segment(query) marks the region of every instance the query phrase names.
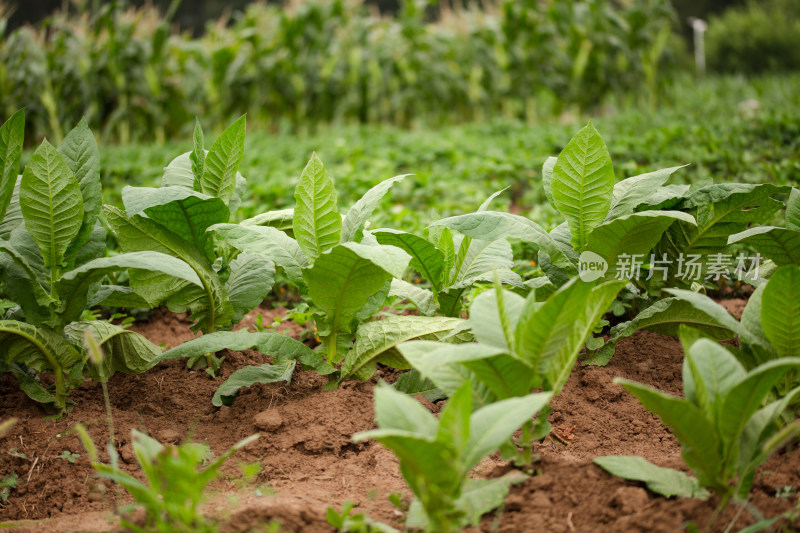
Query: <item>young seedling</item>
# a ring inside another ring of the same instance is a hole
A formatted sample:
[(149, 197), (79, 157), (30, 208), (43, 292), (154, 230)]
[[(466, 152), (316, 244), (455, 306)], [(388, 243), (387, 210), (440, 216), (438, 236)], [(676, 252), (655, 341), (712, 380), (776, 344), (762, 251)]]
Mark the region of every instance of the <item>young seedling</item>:
[(481, 516), (501, 505), (510, 485), (525, 478), (523, 474), (509, 474), (498, 479), (476, 480), (470, 478), (469, 473), (481, 460), (504, 444), (519, 427), (526, 423), (548, 403), (553, 394), (545, 392), (500, 401), (473, 412), (473, 400), (470, 385), (465, 383), (450, 398), (438, 420), (417, 401), (385, 384), (375, 389), (375, 414), (379, 429), (360, 433), (353, 436), (354, 443), (374, 438), (398, 455), (401, 472), (416, 497), (409, 511), (407, 525), (439, 533), (458, 531), (467, 524), (477, 524)]
[[(640, 400), (645, 407), (660, 417), (663, 423), (668, 425), (680, 443), (684, 461), (697, 477), (700, 486), (714, 491), (721, 500), (707, 527), (711, 526), (720, 512), (732, 501), (743, 504), (747, 501), (756, 468), (798, 431), (796, 423), (780, 430), (777, 422), (793, 398), (800, 394), (799, 386), (782, 398), (763, 405), (772, 388), (786, 373), (800, 368), (800, 357), (787, 357), (761, 364), (748, 372), (730, 352), (715, 342), (700, 337), (698, 332), (685, 327), (680, 331), (685, 353), (683, 370), (684, 398), (675, 397), (645, 385), (621, 378), (614, 380)], [(641, 468), (642, 458), (618, 458), (611, 472), (634, 478)]]

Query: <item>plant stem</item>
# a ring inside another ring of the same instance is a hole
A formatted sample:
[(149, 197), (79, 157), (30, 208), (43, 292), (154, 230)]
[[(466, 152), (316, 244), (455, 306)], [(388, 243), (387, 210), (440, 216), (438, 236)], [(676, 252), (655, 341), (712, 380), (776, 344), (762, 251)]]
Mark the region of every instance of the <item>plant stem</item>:
[(704, 529), (704, 533), (708, 533), (710, 531), (713, 524), (716, 520), (721, 512), (726, 508), (730, 497), (731, 496), (727, 494), (722, 497), (720, 504), (715, 508), (709, 521)]

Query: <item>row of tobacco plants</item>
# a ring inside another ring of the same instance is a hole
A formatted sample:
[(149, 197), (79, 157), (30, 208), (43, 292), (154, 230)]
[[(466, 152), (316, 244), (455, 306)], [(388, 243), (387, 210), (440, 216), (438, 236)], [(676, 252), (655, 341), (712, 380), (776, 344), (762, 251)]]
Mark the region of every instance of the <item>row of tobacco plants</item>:
[[(217, 375), (223, 350), (256, 349), (273, 357), (272, 363), (236, 370), (210, 400), (217, 406), (233, 402), (241, 387), (291, 378), (297, 364), (327, 376), (329, 390), (348, 380), (371, 379), (379, 364), (404, 370), (394, 386), (380, 385), (375, 394), (377, 429), (353, 437), (357, 440), (375, 438), (398, 455), (401, 471), (416, 497), (408, 512), (407, 525), (440, 532), (460, 529), (501, 504), (510, 485), (525, 477), (536, 443), (549, 433), (549, 401), (561, 391), (582, 351), (588, 364), (607, 364), (616, 342), (642, 328), (680, 337), (685, 349), (684, 399), (630, 381), (621, 383), (672, 428), (694, 477), (660, 468), (640, 458), (606, 457), (596, 461), (614, 474), (647, 482), (651, 489), (662, 494), (704, 498), (714, 491), (723, 509), (730, 501), (745, 506), (756, 467), (800, 429), (795, 417), (800, 402), (800, 191), (783, 185), (733, 183), (682, 185), (666, 183), (681, 167), (661, 169), (617, 182), (606, 144), (591, 123), (579, 131), (559, 155), (543, 162), (541, 187), (563, 222), (549, 231), (528, 218), (490, 209), (496, 192), (471, 213), (434, 221), (421, 233), (370, 226), (370, 217), (394, 184), (411, 176), (395, 176), (372, 187), (342, 215), (334, 181), (317, 155), (313, 155), (297, 181), (294, 208), (266, 212), (233, 224), (248, 182), (238, 171), (244, 153), (245, 118), (233, 122), (207, 150), (201, 125), (196, 122), (192, 150), (174, 158), (165, 168), (160, 187), (124, 187), (121, 208), (102, 205), (97, 144), (85, 121), (78, 124), (57, 147), (44, 140), (18, 176), (25, 121), (20, 110), (0, 128), (0, 261), (4, 318), (0, 323), (0, 370), (13, 374), (24, 392), (54, 416), (69, 416), (70, 390), (88, 378), (105, 383), (115, 372), (140, 373), (165, 360), (186, 359), (189, 366)], [(308, 307), (320, 343), (315, 349), (274, 331), (231, 331), (231, 327), (268, 297), (276, 283), (294, 288)], [(97, 307), (151, 308), (164, 305), (174, 311), (188, 311), (199, 337), (164, 351), (142, 336), (97, 317)], [(147, 509), (152, 524), (192, 528), (198, 513), (171, 514), (163, 502), (110, 465), (95, 464), (101, 474), (123, 483)], [(704, 293), (728, 279), (741, 279), (756, 287), (739, 321)], [(480, 459), (498, 450), (521, 468), (499, 479), (474, 481), (469, 475)], [(525, 280), (515, 269), (511, 241), (527, 242), (540, 269)], [(135, 437), (148, 478), (164, 448), (142, 434)], [(378, 316), (389, 298), (407, 300), (417, 314)], [(411, 397), (418, 394), (449, 401), (437, 420)], [(203, 454), (189, 446), (175, 458), (199, 464)], [(348, 528), (350, 517), (332, 512), (331, 519)], [(739, 338), (735, 348), (716, 341)], [(105, 246), (109, 236), (117, 241), (113, 252)], [(688, 264), (696, 265), (694, 278), (687, 277)]]

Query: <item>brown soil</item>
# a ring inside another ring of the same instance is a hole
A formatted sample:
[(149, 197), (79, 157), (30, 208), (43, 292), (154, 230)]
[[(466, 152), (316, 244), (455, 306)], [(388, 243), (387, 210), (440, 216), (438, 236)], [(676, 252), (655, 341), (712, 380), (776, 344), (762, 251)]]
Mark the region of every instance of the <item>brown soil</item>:
[[(374, 442), (352, 444), (350, 435), (373, 427), (372, 392), (376, 379), (363, 383), (351, 382), (332, 392), (321, 390), (327, 380), (311, 372), (297, 371), (291, 384), (257, 385), (243, 391), (230, 407), (214, 408), (209, 400), (220, 383), (239, 367), (267, 362), (269, 358), (255, 351), (228, 352), (219, 378), (212, 379), (202, 372), (189, 370), (183, 361), (164, 362), (143, 375), (115, 375), (108, 384), (123, 467), (132, 474), (137, 471), (130, 442), (131, 428), (142, 430), (164, 442), (177, 443), (187, 438), (208, 443), (217, 454), (248, 435), (260, 431), (261, 438), (237, 454), (224, 469), (224, 478), (213, 485), (206, 512), (221, 519), (225, 532), (260, 531), (263, 525), (279, 521), (286, 531), (332, 531), (325, 521), (325, 509), (351, 500), (372, 518), (400, 527), (402, 515), (387, 499), (389, 493), (408, 492), (392, 454)], [(538, 446), (538, 474), (512, 489), (503, 509), (484, 518), (479, 530), (507, 532), (540, 531), (682, 531), (689, 520), (705, 526), (716, 501), (670, 500), (650, 493), (640, 485), (613, 477), (592, 464), (592, 458), (603, 455), (640, 455), (659, 465), (684, 469), (678, 444), (668, 429), (612, 380), (619, 375), (680, 394), (682, 351), (675, 339), (644, 331), (620, 342), (615, 356), (606, 368), (577, 366), (562, 394), (553, 401), (553, 435)], [(98, 481), (83, 449), (69, 428), (77, 422), (85, 424), (97, 444), (108, 438), (101, 386), (88, 380), (71, 394), (77, 405), (72, 413), (58, 421), (46, 421), (40, 408), (20, 392), (13, 377), (5, 374), (0, 381), (0, 421), (13, 416), (20, 421), (0, 443), (0, 478), (14, 471), (21, 481), (0, 510), (0, 520), (20, 523), (15, 532), (114, 531), (113, 485)], [(790, 510), (798, 497), (776, 498), (776, 491), (787, 486), (800, 487), (800, 451), (775, 455), (758, 473), (751, 501), (767, 517)], [(186, 317), (157, 310), (149, 321), (132, 326), (156, 343), (175, 345), (192, 337)], [(478, 466), (478, 476), (500, 475), (507, 468), (496, 455)], [(255, 481), (244, 484), (236, 464), (258, 462), (263, 466)], [(276, 328), (298, 337), (304, 328), (286, 320)], [(714, 529), (721, 532), (737, 510), (730, 508)], [(736, 523), (736, 531), (754, 521), (745, 511)], [(266, 324), (284, 311), (261, 309)], [(81, 454), (74, 464), (59, 456), (65, 450)], [(733, 311), (741, 311), (742, 301), (728, 300), (723, 303)], [(385, 368), (378, 375), (391, 380), (395, 372)], [(244, 327), (253, 327), (255, 311), (246, 318)]]

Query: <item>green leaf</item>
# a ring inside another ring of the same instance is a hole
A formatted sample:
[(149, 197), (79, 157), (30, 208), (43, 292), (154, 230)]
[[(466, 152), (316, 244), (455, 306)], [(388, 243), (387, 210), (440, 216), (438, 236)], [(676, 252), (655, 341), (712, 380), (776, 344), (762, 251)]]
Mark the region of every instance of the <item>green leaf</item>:
[(4, 219), (7, 210), (11, 201), (17, 178), (24, 140), (25, 110), (21, 108), (11, 116), (0, 128), (0, 221)]
[[(573, 280), (558, 290), (536, 311), (523, 310), (523, 317), (517, 325), (515, 333), (516, 339), (516, 352), (521, 360), (532, 367), (539, 368), (547, 383), (543, 384), (546, 390), (560, 391), (570, 373), (580, 351), (600, 318), (626, 282), (620, 281), (608, 282), (595, 287), (574, 277)], [(528, 301), (525, 306), (536, 305), (535, 301)]]
[(434, 295), (431, 291), (420, 287), (399, 279), (392, 279), (389, 295), (401, 298), (412, 302), (417, 308), (420, 313), (425, 316), (431, 316), (435, 314), (437, 307)]
[(127, 309), (137, 308), (148, 309), (150, 304), (129, 287), (116, 285), (101, 285), (90, 292), (87, 304), (88, 308), (99, 306), (129, 308)]
[(722, 405), (718, 424), (720, 433), (725, 440), (732, 441), (739, 437), (751, 416), (761, 407), (762, 403), (778, 380), (790, 371), (800, 369), (800, 358), (794, 357), (783, 357), (783, 358), (765, 363), (752, 370), (737, 384), (732, 387), (726, 396)]
[(290, 382), (295, 368), (295, 361), (291, 360), (274, 364), (269, 363), (258, 366), (247, 366), (232, 373), (228, 379), (222, 383), (215, 393), (212, 399), (212, 404), (217, 407), (231, 404), (241, 388), (251, 386), (257, 383), (265, 384), (280, 381)]
[(337, 197), (333, 181), (318, 156), (314, 153), (303, 171), (295, 191), (296, 206), (294, 212), (293, 227), (295, 238), (309, 261), (313, 262), (323, 253), (338, 245), (341, 239), (342, 227), (341, 216), (338, 211)]
[(486, 241), (480, 240), (472, 240), (469, 244), (460, 266), (453, 276), (450, 288), (458, 289), (468, 287), (477, 281), (494, 281), (496, 271), (503, 282), (521, 286), (521, 279), (510, 269), (513, 265), (513, 254), (510, 243), (505, 240)]
[(434, 291), (439, 292), (443, 287), (446, 264), (444, 254), (434, 244), (423, 238), (410, 233), (389, 229), (379, 229), (372, 232), (379, 244), (395, 246), (402, 249), (411, 256), (409, 266), (419, 272), (422, 277), (431, 283)]
[(446, 397), (432, 381), (422, 376), (420, 372), (415, 369), (413, 369), (400, 375), (394, 385), (395, 389), (407, 395), (414, 396), (421, 394), (430, 399), (430, 395), (434, 395), (442, 399)]
[(800, 232), (800, 189), (796, 188), (793, 188), (790, 193), (786, 205), (786, 228), (795, 231)]
[(255, 333), (244, 330), (236, 331), (222, 331), (204, 335), (183, 343), (176, 347), (166, 351), (159, 357), (154, 360), (153, 365), (162, 361), (183, 358), (188, 358), (207, 353), (214, 353), (224, 349), (239, 351), (249, 349), (255, 349), (276, 359), (276, 361), (293, 359), (298, 361), (305, 367), (313, 368), (317, 373), (325, 375), (332, 373), (336, 370), (326, 363), (311, 349), (301, 342), (284, 335), (266, 332)]
[(778, 266), (791, 265), (800, 265), (800, 231), (770, 226), (757, 226), (733, 235), (728, 238), (728, 244), (743, 243), (753, 248), (759, 253), (775, 262)]
[(193, 190), (201, 190), (201, 182), (204, 172), (205, 166), (206, 152), (204, 146), (204, 137), (202, 127), (198, 118), (196, 119), (193, 136), (193, 150), (190, 156), (193, 178)]
[(536, 244), (543, 251), (549, 255), (555, 264), (564, 268), (572, 266), (550, 236), (542, 227), (527, 218), (507, 213), (487, 211), (473, 213), (446, 218), (432, 223), (431, 227), (443, 226), (458, 231), (468, 237), (486, 241), (491, 241), (505, 238), (522, 240)]
[(45, 389), (40, 380), (30, 371), (17, 364), (6, 365), (0, 361), (0, 373), (7, 371), (11, 372), (16, 378), (20, 389), (31, 399), (45, 405), (51, 404), (55, 405), (57, 402), (55, 396)]
[(53, 331), (43, 327), (39, 328), (26, 323), (10, 320), (0, 320), (0, 356), (7, 364), (21, 363), (28, 367), (38, 371), (53, 371), (69, 370), (72, 366), (81, 362), (84, 357), (60, 335)]
[(27, 228), (40, 250), (47, 268), (58, 268), (62, 263), (65, 252), (79, 233), (84, 217), (83, 200), (79, 184), (61, 154), (45, 140), (34, 153), (25, 169), (20, 186), (20, 204)]
[(105, 321), (83, 321), (70, 323), (65, 329), (64, 333), (73, 345), (83, 346), (83, 335), (86, 330), (97, 339), (103, 351), (103, 361), (100, 369), (92, 363), (86, 366), (87, 373), (93, 380), (105, 382), (117, 371), (132, 374), (137, 374), (148, 370), (153, 366), (152, 361), (162, 353), (161, 348), (148, 340), (142, 335)]
[(437, 431), (437, 422), (435, 417), (416, 400), (404, 394), (397, 392), (391, 387), (383, 383), (374, 389), (375, 405), (375, 421), (381, 429), (397, 430), (415, 433), (424, 438), (435, 438)]
[(69, 132), (58, 149), (78, 182), (83, 200), (83, 223), (77, 236), (66, 255), (74, 257), (88, 240), (98, 218), (102, 207), (102, 198), (100, 172), (100, 160), (99, 151), (93, 134), (89, 128), (84, 117), (76, 127)]
[[(715, 342), (708, 339), (701, 338), (689, 346), (685, 354), (683, 375), (686, 399), (704, 411), (710, 420), (717, 420), (719, 416), (721, 407), (731, 389), (745, 377), (746, 373), (740, 362), (727, 350)], [(689, 343), (682, 338), (684, 345)]]
[(498, 478), (482, 480), (466, 479), (462, 492), (457, 501), (457, 506), (466, 513), (469, 521), (472, 525), (477, 526), (482, 516), (501, 506), (508, 494), (511, 485), (520, 483), (526, 480), (528, 476), (520, 472), (513, 471)]
[(666, 291), (676, 297), (689, 303), (694, 307), (712, 319), (718, 324), (735, 333), (749, 342), (751, 336), (729, 312), (722, 306), (715, 302), (710, 298), (702, 294), (682, 289), (666, 289)]
[(346, 242), (350, 241), (357, 242), (361, 242), (363, 236), (362, 232), (365, 224), (374, 211), (378, 206), (382, 198), (386, 194), (393, 184), (403, 180), (407, 175), (400, 175), (383, 181), (373, 187), (352, 206), (347, 213), (342, 224), (342, 230), (341, 241)]
[(129, 217), (144, 214), (152, 220), (183, 239), (200, 251), (212, 262), (216, 257), (213, 247), (213, 243), (206, 233), (207, 228), (213, 225), (227, 222), (230, 215), (229, 209), (221, 199), (212, 197), (181, 187), (168, 187), (154, 188), (125, 186), (122, 191), (122, 199)]
[(501, 348), (509, 352), (514, 352), (516, 346), (515, 341), (515, 328), (520, 319), (525, 302), (524, 298), (512, 292), (503, 290), (499, 297), (497, 290), (490, 290), (482, 293), (474, 300), (470, 307), (469, 324), (478, 342)]
[(333, 334), (342, 329), (349, 332), (351, 322), (367, 303), (370, 297), (382, 289), (392, 277), (401, 277), (411, 258), (402, 250), (389, 246), (371, 246), (350, 242), (336, 246), (328, 252), (319, 256), (314, 266), (303, 270), (303, 275), (314, 305), (324, 312), (330, 321)]
[[(46, 306), (50, 303), (51, 299), (40, 282), (37, 272), (28, 262), (22, 254), (8, 242), (0, 241), (0, 256), (4, 255), (8, 260), (18, 266), (27, 278), (29, 284), (25, 287), (31, 287), (35, 301), (41, 306)], [(6, 278), (6, 291), (14, 289), (8, 285), (13, 285), (14, 281)], [(6, 264), (4, 268), (8, 269), (10, 267)]]
[(204, 170), (199, 183), (199, 192), (221, 199), (227, 204), (233, 195), (236, 188), (237, 174), (244, 152), (244, 145), (246, 130), (246, 118), (242, 116), (229, 126), (217, 139), (209, 150), (205, 158)]
[(229, 298), (234, 311), (234, 322), (239, 322), (246, 313), (260, 305), (270, 292), (274, 283), (275, 267), (273, 262), (261, 256), (245, 254), (239, 254), (229, 265), (231, 272), (226, 284)]
[(675, 469), (660, 467), (639, 456), (604, 456), (593, 459), (595, 463), (613, 475), (630, 480), (644, 482), (649, 490), (666, 497), (678, 496), (676, 497), (706, 499), (710, 494), (700, 486), (697, 479)]
[(552, 192), (552, 177), (554, 168), (558, 159), (559, 158), (551, 156), (546, 159), (542, 168), (542, 184), (546, 198), (551, 206), (555, 209), (557, 209), (555, 201)]
[(376, 370), (376, 363), (387, 357), (395, 356), (405, 363), (400, 354), (396, 352), (397, 346), (403, 342), (419, 338), (438, 339), (443, 337), (463, 322), (461, 319), (440, 317), (396, 316), (389, 316), (382, 320), (370, 322), (358, 328), (354, 346), (346, 355), (341, 370), (341, 380), (354, 376), (363, 381), (370, 378)]
[(306, 257), (295, 240), (276, 228), (267, 226), (248, 226), (232, 224), (219, 224), (209, 228), (209, 230), (219, 236), (222, 241), (244, 253), (263, 256), (273, 261), (277, 266), (282, 267), (292, 282), (297, 286), (304, 284), (302, 270), (309, 265)]
[(780, 357), (789, 356), (800, 357), (800, 266), (784, 266), (774, 272), (766, 286), (762, 295), (761, 324), (764, 333)]
[(642, 404), (661, 419), (663, 423), (670, 427), (681, 444), (684, 461), (696, 474), (701, 485), (725, 492), (728, 488), (719, 485), (719, 480), (722, 476), (723, 462), (720, 439), (714, 430), (714, 423), (706, 417), (700, 409), (689, 402), (663, 393), (648, 386), (616, 377), (615, 382), (621, 385), (639, 399)]
[(589, 234), (586, 249), (596, 253), (608, 262), (609, 269), (606, 273), (606, 279), (613, 279), (617, 274), (620, 263), (619, 258), (624, 254), (631, 255), (641, 255), (642, 261), (649, 261), (649, 253), (660, 240), (662, 235), (677, 219), (687, 224), (695, 224), (692, 215), (678, 211), (645, 211), (626, 215), (610, 220), (599, 225)]
[(11, 195), (10, 202), (7, 206), (4, 217), (0, 219), (0, 239), (9, 239), (12, 232), (18, 227), (24, 224), (22, 213), (19, 200), (21, 176), (18, 176)]
[(111, 206), (105, 206), (108, 222), (115, 231), (121, 247), (127, 252), (144, 251), (155, 251), (176, 257), (186, 262), (200, 279), (202, 287), (188, 286), (183, 282), (176, 283), (175, 278), (165, 275), (138, 275), (139, 270), (133, 272), (131, 278), (131, 286), (143, 297), (154, 305), (170, 299), (175, 307), (191, 308), (193, 318), (196, 322), (195, 327), (204, 331), (213, 331), (230, 323), (233, 314), (225, 288), (206, 257), (183, 239), (151, 220), (140, 216), (129, 217), (122, 211)]
[(449, 399), (439, 417), (439, 422), (436, 435), (436, 439), (445, 445), (452, 446), (460, 457), (466, 452), (470, 434), (470, 425), (473, 408), (471, 387), (469, 383), (464, 383)]
[(246, 226), (261, 226), (272, 227), (282, 231), (292, 230), (293, 226), (294, 208), (282, 209), (284, 210), (270, 211), (257, 215), (251, 218), (243, 220), (239, 225)]
[(661, 169), (622, 180), (614, 185), (611, 207), (606, 220), (610, 220), (631, 214), (641, 205), (648, 201), (670, 177), (673, 173), (687, 165)]
[(666, 335), (677, 337), (680, 325), (685, 324), (701, 330), (704, 335), (716, 340), (723, 340), (732, 338), (735, 333), (701, 310), (697, 308), (688, 301), (677, 298), (664, 298), (656, 302), (639, 313), (633, 320), (619, 324), (610, 330), (611, 337), (595, 356), (587, 359), (585, 364), (605, 366), (613, 355), (615, 344), (622, 339), (630, 336), (640, 329), (645, 329)]
[(568, 221), (572, 236), (572, 244), (577, 251), (582, 251), (588, 242), (591, 231), (604, 220), (609, 211), (612, 199), (615, 180), (611, 159), (604, 141), (591, 123), (575, 135), (558, 157), (553, 173), (551, 184), (553, 198), (557, 209)]
[(465, 461), (467, 470), (472, 469), (482, 459), (495, 451), (505, 442), (526, 422), (547, 405), (554, 394), (547, 392), (542, 392), (517, 398), (502, 400), (482, 408), (472, 414), (470, 421), (470, 438), (466, 448)]
[(66, 273), (58, 280), (56, 287), (62, 303), (60, 311), (62, 315), (62, 320), (66, 323), (79, 319), (86, 306), (90, 289), (107, 274), (122, 269), (137, 269), (160, 273), (182, 280), (202, 288), (202, 282), (195, 272), (183, 261), (169, 255), (156, 252), (142, 251), (144, 252), (133, 252), (97, 259), (84, 264)]

